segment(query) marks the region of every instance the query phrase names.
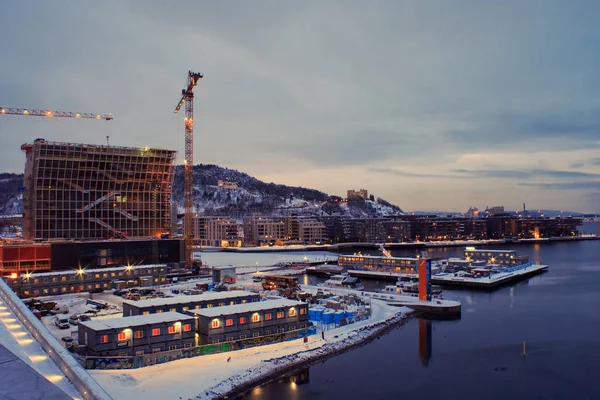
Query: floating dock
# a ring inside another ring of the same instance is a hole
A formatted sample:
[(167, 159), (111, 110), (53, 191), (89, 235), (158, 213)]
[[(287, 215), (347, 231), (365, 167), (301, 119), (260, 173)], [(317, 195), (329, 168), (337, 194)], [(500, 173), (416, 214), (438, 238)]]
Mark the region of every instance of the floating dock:
[(457, 276), (451, 273), (432, 275), (431, 280), (432, 284), (442, 286), (465, 287), (479, 289), (494, 289), (512, 283), (546, 272), (548, 269), (548, 265), (532, 265), (527, 267), (509, 272), (493, 274), (488, 277), (479, 277), (477, 278)]

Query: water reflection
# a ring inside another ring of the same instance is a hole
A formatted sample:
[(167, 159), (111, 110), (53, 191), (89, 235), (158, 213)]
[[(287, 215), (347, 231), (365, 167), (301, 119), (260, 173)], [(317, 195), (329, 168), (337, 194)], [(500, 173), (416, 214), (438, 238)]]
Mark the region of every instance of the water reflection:
[(428, 366), (432, 356), (432, 329), (431, 322), (427, 320), (423, 319), (419, 319), (418, 323), (419, 327), (419, 357), (423, 366), (426, 367)]

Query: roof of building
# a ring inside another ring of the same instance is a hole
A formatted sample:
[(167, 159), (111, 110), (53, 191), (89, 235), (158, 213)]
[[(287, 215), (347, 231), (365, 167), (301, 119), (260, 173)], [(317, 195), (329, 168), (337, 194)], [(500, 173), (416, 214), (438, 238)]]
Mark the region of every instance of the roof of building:
[(208, 317), (210, 318), (225, 315), (237, 314), (256, 311), (278, 308), (290, 307), (302, 305), (306, 305), (307, 303), (282, 298), (280, 299), (268, 300), (257, 302), (218, 307), (200, 309), (188, 310), (188, 312), (202, 316)]
[(187, 320), (193, 318), (189, 315), (176, 312), (167, 312), (163, 313), (156, 313), (145, 315), (134, 316), (118, 318), (111, 318), (99, 320), (85, 321), (81, 321), (79, 324), (96, 331), (111, 329), (119, 329), (137, 326), (160, 323), (166, 323)]
[(123, 301), (123, 303), (137, 308), (142, 308), (154, 306), (185, 304), (195, 302), (225, 299), (244, 297), (252, 295), (257, 295), (256, 293), (244, 291), (225, 291), (223, 292), (210, 292), (197, 295), (185, 295), (166, 298), (159, 298), (136, 301), (128, 300)]
[(361, 255), (352, 255), (346, 254), (348, 255), (340, 255), (339, 257), (353, 258), (372, 259), (381, 259), (400, 260), (404, 260), (415, 261), (419, 259), (415, 257), (393, 257), (381, 256)]
[[(98, 273), (127, 271), (127, 266), (120, 266), (118, 267), (98, 268), (90, 269), (92, 268), (83, 269), (83, 273), (86, 274)], [(78, 273), (78, 270), (59, 270), (61, 271), (56, 271), (41, 273), (31, 273), (30, 278), (49, 276), (57, 275), (74, 274)], [(151, 265), (130, 266), (131, 270), (143, 270), (143, 269), (160, 267), (164, 268), (167, 267), (163, 264), (155, 264)], [(21, 274), (21, 278), (26, 278), (26, 274)]]

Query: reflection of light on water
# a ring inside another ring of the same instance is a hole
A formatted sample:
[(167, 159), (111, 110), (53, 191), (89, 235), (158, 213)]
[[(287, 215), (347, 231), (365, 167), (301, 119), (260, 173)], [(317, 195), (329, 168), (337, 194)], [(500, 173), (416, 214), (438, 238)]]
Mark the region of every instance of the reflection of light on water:
[(303, 276), (303, 283), (304, 285), (308, 285), (308, 276), (309, 275), (305, 274)]
[(512, 310), (514, 305), (514, 287), (511, 287), (509, 291), (509, 299), (510, 297), (509, 310), (513, 311)]
[(294, 391), (298, 390), (297, 389), (297, 384), (295, 382), (291, 382), (290, 385), (291, 389)]

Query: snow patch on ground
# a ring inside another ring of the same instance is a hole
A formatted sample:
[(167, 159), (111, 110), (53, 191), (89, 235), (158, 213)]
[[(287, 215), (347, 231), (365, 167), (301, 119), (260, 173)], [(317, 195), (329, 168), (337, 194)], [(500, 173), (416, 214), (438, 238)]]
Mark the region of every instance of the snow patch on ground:
[(237, 351), (198, 357), (127, 371), (125, 379), (114, 379), (125, 374), (119, 370), (105, 371), (97, 370), (89, 371), (94, 378), (113, 398), (144, 398), (144, 400), (185, 399), (198, 399), (205, 400), (220, 397), (243, 385), (252, 384), (268, 378), (286, 368), (331, 354), (335, 354), (359, 343), (373, 335), (378, 333), (380, 329), (402, 321), (404, 315), (411, 312), (409, 309), (389, 306), (382, 301), (371, 300), (372, 314), (370, 319), (326, 331), (324, 340), (319, 332), (306, 343), (301, 339)]

